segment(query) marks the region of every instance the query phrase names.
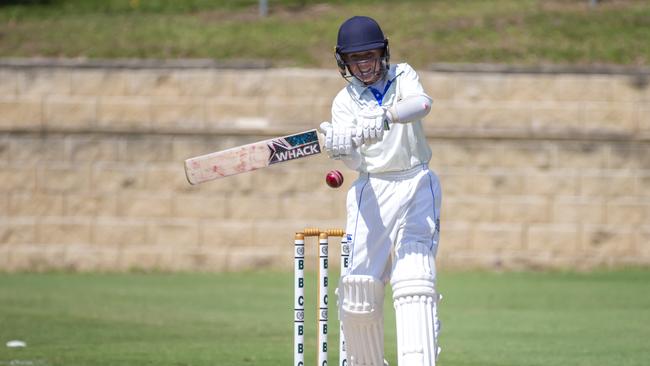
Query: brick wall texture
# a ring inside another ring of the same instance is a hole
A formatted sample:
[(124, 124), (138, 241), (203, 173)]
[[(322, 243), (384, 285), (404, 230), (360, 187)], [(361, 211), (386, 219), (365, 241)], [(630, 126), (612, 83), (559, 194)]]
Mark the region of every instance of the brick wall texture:
[[(227, 271), (292, 268), (292, 233), (305, 227), (337, 228), (345, 225), (345, 191), (356, 174), (322, 155), (192, 187), (184, 180), (183, 161), (188, 157), (311, 128), (328, 119), (331, 100), (345, 83), (334, 70), (274, 69), (222, 69), (214, 67), (156, 67), (148, 66), (36, 64), (27, 61), (0, 64), (0, 271), (41, 271), (50, 270), (105, 271), (150, 270), (179, 271)], [(420, 70), (421, 81), (436, 103), (424, 124), (434, 156), (430, 164), (440, 177), (443, 188), (442, 230), (438, 260), (440, 268), (526, 269), (537, 268), (586, 269), (603, 266), (650, 265), (650, 90), (647, 72), (528, 72), (485, 71), (475, 70)], [(336, 167), (347, 177), (343, 188), (335, 191), (324, 184), (325, 172)]]

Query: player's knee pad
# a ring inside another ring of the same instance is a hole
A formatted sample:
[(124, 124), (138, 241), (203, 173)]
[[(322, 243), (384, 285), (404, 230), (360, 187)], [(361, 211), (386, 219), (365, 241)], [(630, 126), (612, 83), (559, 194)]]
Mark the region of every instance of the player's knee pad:
[(346, 341), (348, 362), (352, 366), (384, 366), (384, 347), (383, 314), (384, 286), (383, 282), (371, 276), (349, 275), (342, 278), (338, 291), (339, 312)]
[(439, 297), (436, 291), (435, 282), (435, 262), (430, 249), (425, 245), (418, 243), (408, 243), (400, 246), (397, 251), (395, 265), (391, 279), (393, 294), (393, 301), (396, 314), (396, 321), (398, 345), (398, 365), (427, 366), (434, 366), (439, 350), (437, 342), (440, 325), (437, 314), (437, 308)]

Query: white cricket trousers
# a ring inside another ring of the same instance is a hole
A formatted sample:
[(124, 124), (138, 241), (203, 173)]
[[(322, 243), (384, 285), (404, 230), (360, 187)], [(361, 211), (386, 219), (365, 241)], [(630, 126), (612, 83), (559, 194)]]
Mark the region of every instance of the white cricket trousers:
[(403, 244), (416, 243), (422, 244), (430, 250), (429, 254), (435, 258), (439, 240), (439, 230), (441, 199), (441, 190), (438, 177), (429, 169), (427, 165), (423, 164), (405, 171), (373, 174), (362, 173), (349, 190), (347, 197), (347, 223), (346, 230), (351, 247), (350, 266), (345, 274), (356, 275), (369, 275), (388, 283), (396, 264), (392, 260), (400, 260), (395, 255)]

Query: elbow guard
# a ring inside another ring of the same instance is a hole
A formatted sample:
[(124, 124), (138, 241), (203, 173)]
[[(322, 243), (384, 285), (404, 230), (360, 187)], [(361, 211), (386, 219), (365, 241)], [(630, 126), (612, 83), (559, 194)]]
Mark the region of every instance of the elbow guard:
[(407, 123), (422, 119), (424, 117), (430, 112), (432, 101), (427, 96), (421, 95), (411, 96), (399, 101), (394, 105), (387, 109), (387, 114), (391, 123)]

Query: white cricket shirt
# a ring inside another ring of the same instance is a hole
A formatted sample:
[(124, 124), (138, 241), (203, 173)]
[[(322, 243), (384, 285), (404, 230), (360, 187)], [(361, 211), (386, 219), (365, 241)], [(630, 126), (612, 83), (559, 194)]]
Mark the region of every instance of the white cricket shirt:
[[(373, 106), (389, 107), (406, 97), (421, 95), (427, 96), (414, 69), (406, 63), (391, 65), (385, 78), (370, 86), (366, 86), (355, 78), (343, 89), (336, 96), (332, 105), (332, 123), (352, 127), (357, 126), (357, 116), (361, 110)], [(358, 148), (361, 158), (361, 163), (357, 170), (362, 173), (372, 173), (393, 172), (407, 170), (422, 164), (428, 164), (432, 154), (425, 137), (420, 120), (409, 123), (394, 123), (390, 125), (390, 130), (384, 132), (382, 140), (368, 146), (364, 145)]]

